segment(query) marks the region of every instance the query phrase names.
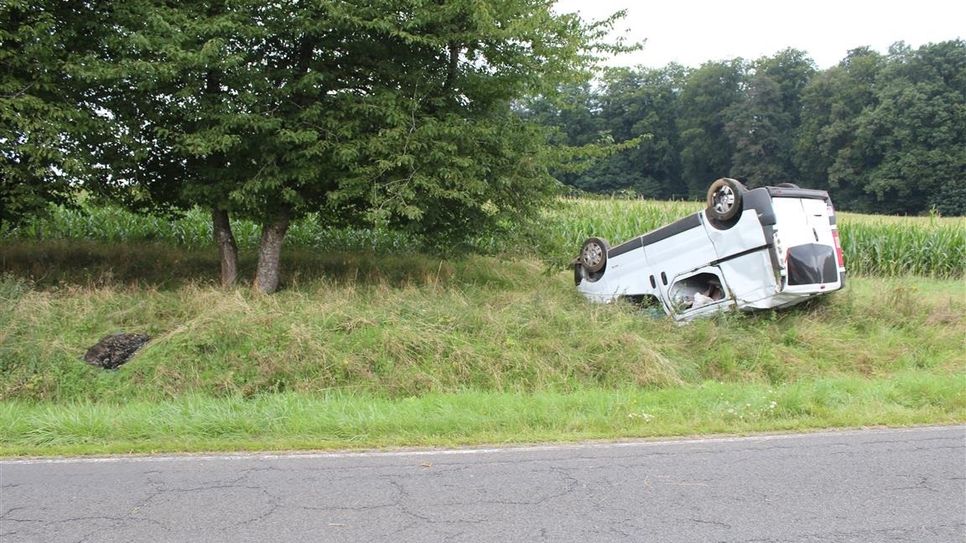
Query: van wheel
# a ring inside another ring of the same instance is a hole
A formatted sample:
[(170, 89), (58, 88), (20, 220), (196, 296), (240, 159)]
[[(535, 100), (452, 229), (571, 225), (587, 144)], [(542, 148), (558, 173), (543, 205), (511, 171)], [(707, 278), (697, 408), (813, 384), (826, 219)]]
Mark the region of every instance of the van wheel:
[(746, 190), (744, 186), (736, 180), (729, 178), (721, 178), (712, 183), (708, 190), (707, 199), (707, 206), (709, 215), (713, 218), (720, 221), (727, 221), (737, 216), (742, 211), (742, 193)]
[(783, 188), (799, 189), (800, 188), (797, 184), (791, 183), (786, 183), (788, 182), (784, 183), (777, 184), (776, 187)]
[(580, 251), (579, 259), (580, 263), (588, 273), (596, 273), (603, 270), (606, 265), (607, 257), (609, 246), (607, 242), (601, 238), (591, 237), (585, 241)]

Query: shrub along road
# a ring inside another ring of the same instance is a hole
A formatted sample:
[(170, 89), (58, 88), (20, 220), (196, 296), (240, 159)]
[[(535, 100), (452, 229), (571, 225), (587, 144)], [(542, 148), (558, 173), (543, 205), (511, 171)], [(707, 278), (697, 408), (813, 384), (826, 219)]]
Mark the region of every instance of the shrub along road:
[(937, 427), (654, 442), (613, 443), (494, 449), (315, 454), (62, 459), (1, 461), (2, 501), (0, 536), (4, 541), (278, 541), (301, 540), (344, 541), (804, 541), (953, 541), (962, 537), (966, 512), (963, 457), (966, 426)]

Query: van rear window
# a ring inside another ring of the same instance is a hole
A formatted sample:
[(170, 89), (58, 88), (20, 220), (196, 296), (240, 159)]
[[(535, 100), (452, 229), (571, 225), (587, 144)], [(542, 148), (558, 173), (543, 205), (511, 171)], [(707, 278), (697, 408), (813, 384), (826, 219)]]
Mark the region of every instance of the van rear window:
[(834, 282), (838, 280), (838, 269), (836, 263), (834, 247), (814, 243), (790, 247), (787, 254), (788, 285), (802, 285)]

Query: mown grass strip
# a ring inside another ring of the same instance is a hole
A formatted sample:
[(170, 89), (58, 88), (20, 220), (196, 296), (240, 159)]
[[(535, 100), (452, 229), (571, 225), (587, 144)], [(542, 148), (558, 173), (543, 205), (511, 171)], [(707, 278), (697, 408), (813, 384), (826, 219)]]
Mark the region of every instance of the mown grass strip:
[(271, 394), (247, 399), (188, 396), (169, 401), (118, 403), (77, 402), (58, 404), (9, 401), (0, 404), (0, 456), (206, 451), (332, 449), (413, 446), (435, 446), (564, 441), (774, 431), (793, 431), (833, 427), (959, 423), (966, 420), (966, 376), (910, 370), (887, 379), (833, 377), (780, 385), (708, 382), (695, 386), (655, 389), (584, 389), (568, 393), (544, 392), (525, 394), (472, 391), (397, 399), (341, 392), (317, 395), (294, 393)]

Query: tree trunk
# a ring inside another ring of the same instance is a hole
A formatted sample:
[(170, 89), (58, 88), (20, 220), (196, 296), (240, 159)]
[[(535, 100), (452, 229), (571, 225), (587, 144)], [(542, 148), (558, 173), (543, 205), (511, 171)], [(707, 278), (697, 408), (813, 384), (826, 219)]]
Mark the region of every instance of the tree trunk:
[(459, 55), (461, 48), (461, 44), (454, 42), (450, 42), (448, 45), (448, 58), (447, 75), (443, 87), (444, 90), (449, 90), (454, 83), (458, 67)]
[(269, 294), (276, 291), (279, 283), (280, 255), (282, 244), (289, 225), (289, 216), (286, 212), (277, 217), (274, 222), (263, 224), (262, 234), (259, 249), (259, 255), (254, 287), (259, 292)]
[(218, 246), (220, 259), (221, 283), (223, 287), (230, 287), (234, 285), (237, 279), (238, 271), (238, 251), (236, 242), (230, 225), (228, 211), (215, 207), (212, 211), (213, 231), (214, 239)]

